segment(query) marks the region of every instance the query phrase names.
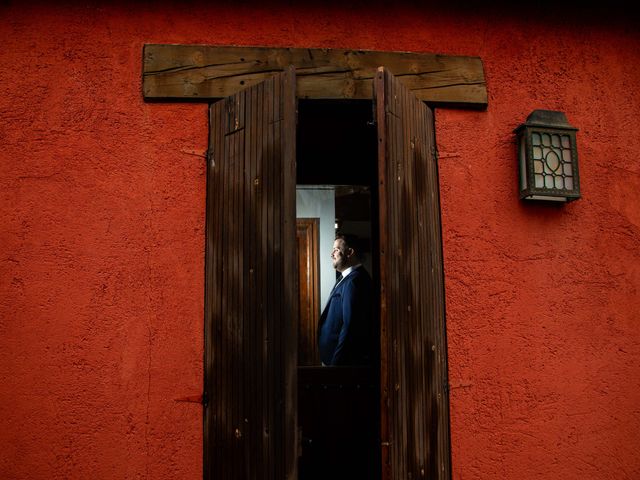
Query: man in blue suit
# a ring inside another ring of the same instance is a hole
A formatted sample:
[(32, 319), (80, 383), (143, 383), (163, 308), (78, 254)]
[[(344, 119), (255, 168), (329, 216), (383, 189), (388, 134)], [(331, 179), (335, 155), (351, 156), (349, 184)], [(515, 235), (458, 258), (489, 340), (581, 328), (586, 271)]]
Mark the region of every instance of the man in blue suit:
[(350, 235), (336, 235), (331, 256), (333, 267), (342, 274), (330, 295), (319, 322), (318, 339), (321, 360), (324, 366), (371, 365), (374, 355), (374, 323), (372, 313), (372, 283), (371, 278), (360, 262), (362, 254), (362, 248), (357, 238)]

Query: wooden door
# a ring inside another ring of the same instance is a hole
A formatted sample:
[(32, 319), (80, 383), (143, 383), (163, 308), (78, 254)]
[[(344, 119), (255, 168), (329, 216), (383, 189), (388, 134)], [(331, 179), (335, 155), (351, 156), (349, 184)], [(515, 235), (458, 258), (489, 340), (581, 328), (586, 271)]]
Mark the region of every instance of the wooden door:
[(378, 131), (379, 169), (381, 310), (381, 427), (383, 478), (388, 480), (425, 479), (450, 479), (449, 410), (446, 338), (445, 333), (443, 275), (438, 178), (432, 110), (419, 100), (385, 69), (381, 68), (377, 72), (374, 85)]
[(207, 178), (205, 315), (205, 392), (208, 399), (204, 421), (204, 475), (206, 479), (295, 479), (297, 454), (296, 425), (296, 362), (297, 286), (295, 208), (295, 76), (292, 68), (283, 73), (210, 106), (210, 139)]
[(319, 265), (319, 218), (300, 218), (296, 219), (297, 227), (298, 267), (299, 291), (298, 357), (298, 365), (320, 365), (317, 341), (317, 332), (320, 312), (319, 288), (320, 284)]

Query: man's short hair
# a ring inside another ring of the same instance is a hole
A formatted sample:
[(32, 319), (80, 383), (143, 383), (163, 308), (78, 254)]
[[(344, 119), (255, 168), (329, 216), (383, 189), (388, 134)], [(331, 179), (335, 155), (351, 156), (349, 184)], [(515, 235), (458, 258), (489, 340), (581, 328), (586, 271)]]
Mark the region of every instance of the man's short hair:
[(364, 258), (366, 247), (365, 243), (362, 239), (357, 236), (353, 234), (337, 233), (334, 240), (343, 240), (347, 248), (352, 248), (355, 252), (356, 257), (361, 260)]

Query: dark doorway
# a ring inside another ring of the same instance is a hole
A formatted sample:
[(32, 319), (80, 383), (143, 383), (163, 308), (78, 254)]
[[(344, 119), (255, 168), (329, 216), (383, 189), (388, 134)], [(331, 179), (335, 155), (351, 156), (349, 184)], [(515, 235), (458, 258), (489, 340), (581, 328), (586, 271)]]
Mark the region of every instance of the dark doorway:
[(377, 176), (377, 155), (376, 130), (373, 120), (373, 104), (371, 100), (302, 100), (298, 101), (297, 154), (297, 184), (368, 185), (375, 191)]
[[(302, 186), (320, 186), (333, 192), (335, 232), (356, 234), (365, 240), (367, 246), (363, 263), (373, 278), (375, 292), (379, 291), (378, 239), (377, 174), (377, 137), (373, 117), (372, 101), (299, 100), (297, 138), (297, 185)], [(301, 445), (298, 462), (299, 480), (331, 479), (375, 480), (380, 478), (380, 362), (370, 367), (325, 367), (305, 361), (298, 364), (298, 422)], [(374, 312), (373, 321), (379, 336), (378, 310), (379, 298), (377, 294), (371, 300)], [(318, 263), (330, 263), (329, 252), (320, 249)], [(310, 338), (313, 332), (299, 332), (301, 338)], [(308, 327), (300, 324), (300, 331)]]

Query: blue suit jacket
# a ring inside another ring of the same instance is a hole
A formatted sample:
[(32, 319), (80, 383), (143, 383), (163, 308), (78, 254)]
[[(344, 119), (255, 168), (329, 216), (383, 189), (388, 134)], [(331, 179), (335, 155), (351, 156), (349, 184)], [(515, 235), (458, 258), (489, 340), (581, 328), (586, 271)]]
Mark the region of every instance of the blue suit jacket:
[(318, 341), (321, 360), (326, 365), (366, 365), (371, 363), (373, 355), (374, 323), (372, 316), (372, 279), (363, 267), (359, 266), (348, 274), (334, 289), (321, 316), (318, 329)]

